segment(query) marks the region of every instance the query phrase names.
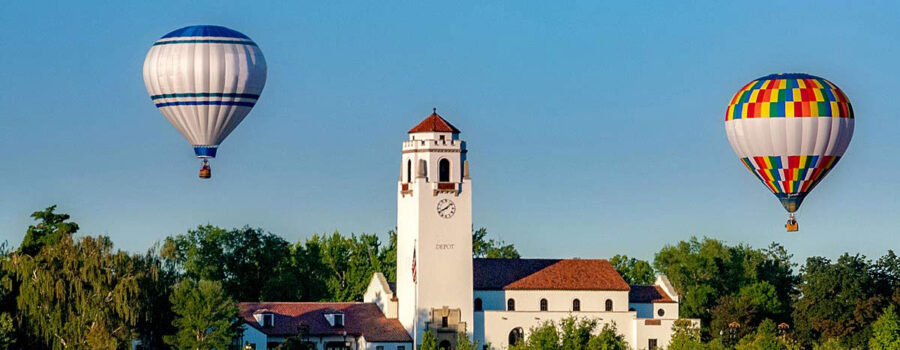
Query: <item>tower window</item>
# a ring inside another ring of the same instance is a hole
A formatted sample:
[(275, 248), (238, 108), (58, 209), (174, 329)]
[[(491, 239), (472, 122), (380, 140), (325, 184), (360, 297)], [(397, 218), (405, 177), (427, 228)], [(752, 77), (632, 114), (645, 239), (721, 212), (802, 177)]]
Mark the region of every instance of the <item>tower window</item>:
[(507, 311), (515, 311), (515, 300), (511, 298), (507, 300)]
[(548, 303), (547, 299), (541, 299), (540, 302), (540, 311), (548, 311)]
[(611, 299), (607, 299), (605, 303), (605, 311), (609, 312), (613, 311), (613, 302)]
[(474, 301), (474, 311), (482, 311), (483, 309), (483, 303), (481, 298), (476, 298)]
[(448, 317), (446, 316), (442, 316), (441, 325), (442, 328), (447, 328), (448, 326)]
[(409, 183), (411, 182), (411, 170), (412, 166), (411, 159), (407, 161), (406, 173), (407, 177), (406, 178), (406, 182)]
[(450, 162), (448, 159), (444, 158), (439, 161), (439, 182), (449, 182), (450, 180)]
[(580, 302), (580, 300), (578, 299), (574, 299), (572, 303), (572, 310), (575, 311), (581, 311)]

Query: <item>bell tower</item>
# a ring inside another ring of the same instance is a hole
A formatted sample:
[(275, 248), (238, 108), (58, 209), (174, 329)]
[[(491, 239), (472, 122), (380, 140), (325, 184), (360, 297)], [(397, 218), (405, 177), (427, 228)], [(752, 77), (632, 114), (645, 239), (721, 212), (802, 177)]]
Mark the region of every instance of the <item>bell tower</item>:
[(425, 330), (430, 328), (438, 337), (438, 343), (446, 340), (455, 346), (457, 333), (464, 332), (471, 336), (473, 324), (473, 305), (471, 185), (465, 142), (459, 139), (459, 130), (437, 114), (437, 110), (409, 131), (408, 138), (402, 145), (401, 170), (397, 188), (398, 207), (397, 290), (399, 319), (416, 343), (420, 343)]

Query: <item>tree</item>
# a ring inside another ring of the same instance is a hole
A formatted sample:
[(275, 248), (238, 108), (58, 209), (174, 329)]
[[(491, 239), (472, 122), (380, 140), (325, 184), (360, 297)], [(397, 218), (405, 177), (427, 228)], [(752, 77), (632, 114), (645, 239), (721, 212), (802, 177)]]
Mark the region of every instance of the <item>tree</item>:
[(562, 350), (560, 346), (560, 335), (555, 323), (551, 321), (547, 321), (539, 326), (533, 327), (530, 330), (529, 335), (524, 342), (521, 342), (514, 347), (509, 348), (511, 349), (544, 350)]
[(475, 231), (474, 230), (472, 235), (473, 243), (473, 257), (478, 258), (499, 258), (516, 259), (521, 257), (515, 247), (511, 244), (508, 244), (502, 240), (486, 239), (488, 233), (486, 229), (482, 227)]
[(468, 337), (465, 332), (460, 332), (457, 336), (457, 343), (456, 350), (479, 350), (478, 342), (472, 342)]
[(669, 350), (702, 350), (706, 348), (701, 341), (699, 327), (695, 327), (692, 321), (685, 319), (680, 319), (675, 321), (672, 328), (673, 332), (670, 342), (667, 348)]
[(621, 255), (617, 254), (610, 259), (610, 262), (625, 280), (628, 284), (643, 284), (647, 285), (655, 283), (655, 275), (652, 266), (646, 261), (634, 258), (630, 258), (626, 255)]
[(61, 236), (60, 241), (45, 246), (34, 256), (27, 254), (13, 254), (8, 262), (8, 268), (13, 272), (18, 283), (17, 306), (27, 344), (19, 344), (27, 348), (75, 349), (115, 349), (131, 342), (133, 328), (136, 322), (139, 291), (134, 260), (124, 252), (114, 251), (112, 242), (106, 237), (82, 237), (76, 244), (71, 236), (67, 234)]
[(895, 311), (894, 305), (890, 305), (885, 309), (884, 314), (875, 321), (872, 325), (872, 337), (869, 341), (869, 350), (877, 350), (900, 349), (900, 319)]
[(323, 236), (315, 235), (306, 241), (307, 246), (315, 246), (320, 253), (320, 260), (326, 271), (325, 285), (327, 286), (330, 300), (337, 301), (353, 301), (361, 299), (375, 271), (384, 273), (387, 269), (393, 269), (395, 265), (384, 265), (381, 245), (376, 235), (371, 234), (353, 235), (346, 237), (335, 232), (329, 236)]
[(143, 347), (149, 349), (167, 349), (163, 336), (176, 332), (170, 321), (176, 316), (172, 311), (172, 305), (170, 299), (173, 288), (177, 282), (177, 275), (170, 261), (161, 258), (158, 253), (158, 244), (149, 249), (144, 255), (134, 257), (137, 281), (140, 288), (140, 296), (137, 303), (138, 315), (135, 329)]
[[(769, 248), (760, 250), (743, 245), (731, 247), (720, 241), (707, 238), (702, 239), (692, 238), (674, 245), (666, 245), (655, 255), (654, 267), (657, 271), (666, 275), (682, 298), (680, 304), (680, 312), (683, 317), (701, 318), (704, 334), (709, 335), (709, 325), (713, 323), (713, 311), (720, 301), (738, 302), (743, 298), (753, 298), (762, 292), (769, 293), (774, 288), (774, 293), (767, 296), (768, 300), (777, 300), (778, 303), (755, 306), (747, 312), (756, 321), (766, 316), (782, 322), (790, 320), (790, 311), (788, 307), (796, 294), (795, 285), (797, 278), (793, 273), (793, 264), (783, 247), (773, 243)], [(736, 299), (722, 299), (728, 297)], [(750, 328), (756, 325), (750, 324)]]
[(427, 329), (423, 334), (422, 338), (422, 342), (418, 348), (420, 350), (438, 350), (437, 338), (433, 331)]
[(238, 310), (235, 302), (227, 296), (220, 282), (203, 280), (195, 282), (191, 279), (184, 279), (176, 286), (171, 297), (173, 311), (177, 315), (172, 322), (176, 330), (176, 334), (165, 337), (166, 343), (177, 349), (225, 349), (240, 332), (240, 324), (238, 318)]
[(588, 350), (624, 350), (628, 349), (627, 344), (622, 335), (618, 334), (616, 327), (614, 323), (605, 324), (599, 334), (591, 338), (587, 347)]
[(803, 344), (808, 346), (820, 339), (840, 339), (843, 345), (852, 348), (863, 348), (867, 345), (870, 334), (869, 324), (877, 318), (887, 301), (886, 297), (878, 294), (878, 282), (871, 263), (862, 256), (845, 254), (833, 263), (827, 259), (820, 257), (809, 257), (802, 273), (802, 282), (799, 287), (802, 297), (795, 304), (793, 315), (798, 338)]
[(55, 244), (64, 238), (73, 235), (78, 231), (79, 227), (75, 222), (67, 222), (71, 217), (67, 214), (59, 214), (55, 213), (57, 205), (52, 205), (44, 210), (32, 213), (31, 217), (39, 223), (29, 226), (18, 252), (22, 254), (33, 255), (37, 254), (43, 246)]
[(561, 349), (572, 350), (584, 350), (588, 349), (588, 344), (591, 338), (591, 334), (597, 326), (597, 321), (588, 319), (577, 319), (574, 317), (567, 317), (559, 321), (560, 335), (560, 345)]
[(835, 338), (830, 338), (823, 342), (814, 346), (812, 350), (850, 350), (850, 349), (842, 345), (839, 339)]
[(735, 350), (789, 350), (800, 349), (783, 337), (779, 337), (776, 328), (775, 322), (769, 319), (762, 321), (755, 332), (745, 337), (736, 345)]
[(197, 280), (219, 281), (226, 292), (231, 298), (241, 301), (294, 301), (302, 299), (299, 294), (302, 278), (294, 274), (295, 270), (291, 265), (289, 244), (279, 236), (249, 227), (227, 230), (210, 225), (205, 225), (173, 237), (167, 237), (161, 253), (164, 258), (169, 259), (181, 276)]
[(14, 349), (16, 345), (17, 341), (15, 333), (17, 329), (13, 317), (16, 312), (13, 288), (13, 280), (9, 274), (8, 266), (10, 255), (5, 242), (0, 245), (0, 350)]

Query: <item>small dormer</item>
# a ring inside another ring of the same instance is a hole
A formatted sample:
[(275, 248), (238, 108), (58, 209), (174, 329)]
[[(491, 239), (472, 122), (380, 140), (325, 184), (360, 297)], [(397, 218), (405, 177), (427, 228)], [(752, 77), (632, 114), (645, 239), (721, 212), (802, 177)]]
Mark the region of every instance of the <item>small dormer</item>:
[(274, 327), (274, 314), (270, 311), (266, 309), (261, 309), (256, 311), (253, 315), (255, 319), (260, 326), (264, 328), (269, 328)]
[(345, 319), (345, 315), (343, 312), (335, 310), (329, 310), (325, 315), (325, 317), (331, 327), (338, 328), (344, 328), (346, 320)]

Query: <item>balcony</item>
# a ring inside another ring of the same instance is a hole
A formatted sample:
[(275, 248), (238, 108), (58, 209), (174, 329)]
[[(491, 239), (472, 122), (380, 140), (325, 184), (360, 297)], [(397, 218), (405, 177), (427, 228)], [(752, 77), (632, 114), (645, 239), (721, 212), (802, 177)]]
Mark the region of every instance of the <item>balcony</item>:
[(440, 193), (451, 193), (455, 195), (459, 195), (459, 184), (454, 182), (438, 182), (434, 184), (433, 191), (433, 195), (435, 196)]

